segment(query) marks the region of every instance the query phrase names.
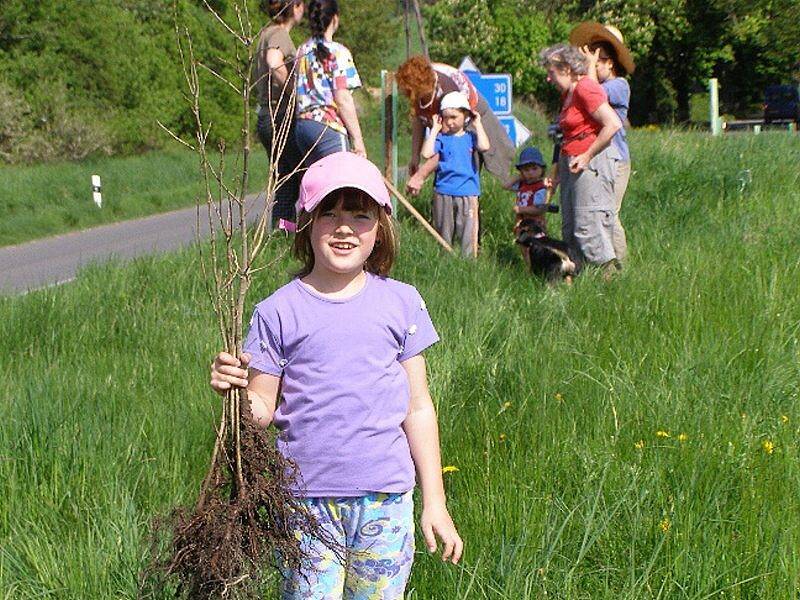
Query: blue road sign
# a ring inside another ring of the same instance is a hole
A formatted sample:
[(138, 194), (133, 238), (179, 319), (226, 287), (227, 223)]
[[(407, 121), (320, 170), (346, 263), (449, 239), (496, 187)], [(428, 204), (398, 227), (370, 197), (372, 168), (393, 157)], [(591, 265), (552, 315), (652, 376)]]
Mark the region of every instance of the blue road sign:
[(497, 114), (510, 114), (512, 110), (512, 79), (510, 74), (484, 74), (474, 71), (466, 71), (465, 73), (480, 93), (486, 100), (491, 110)]
[(525, 143), (530, 138), (531, 133), (524, 124), (512, 115), (498, 115), (498, 119), (505, 129), (509, 137), (515, 145), (518, 147)]

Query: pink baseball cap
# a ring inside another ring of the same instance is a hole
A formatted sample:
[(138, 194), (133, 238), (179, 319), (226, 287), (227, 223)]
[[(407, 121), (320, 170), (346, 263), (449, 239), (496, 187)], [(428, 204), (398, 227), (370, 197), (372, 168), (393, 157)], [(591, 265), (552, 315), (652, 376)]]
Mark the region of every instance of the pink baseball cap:
[(344, 188), (354, 188), (364, 191), (390, 214), (392, 209), (390, 198), (382, 175), (377, 166), (367, 159), (351, 152), (344, 151), (327, 155), (309, 166), (302, 179), (296, 209), (298, 216), (304, 210), (310, 213), (327, 196), (333, 191)]

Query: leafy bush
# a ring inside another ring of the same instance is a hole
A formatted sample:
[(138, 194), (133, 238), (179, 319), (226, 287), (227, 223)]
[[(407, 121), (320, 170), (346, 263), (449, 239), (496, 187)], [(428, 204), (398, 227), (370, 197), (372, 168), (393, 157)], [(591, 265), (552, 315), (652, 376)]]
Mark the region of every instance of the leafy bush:
[(11, 163), (21, 163), (60, 158), (79, 160), (90, 154), (109, 154), (111, 149), (109, 132), (99, 115), (86, 111), (81, 111), (70, 106), (66, 89), (57, 83), (51, 85), (51, 100), (42, 111), (33, 111), (20, 91), (0, 81), (0, 161)]
[(557, 100), (554, 90), (546, 81), (544, 70), (538, 65), (538, 54), (541, 49), (566, 37), (566, 24), (564, 20), (536, 9), (524, 0), (477, 0), (466, 6), (458, 0), (441, 0), (435, 4), (426, 7), (425, 12), (428, 22), (431, 55), (433, 59), (457, 65), (465, 55), (471, 56), (482, 71), (511, 73), (515, 95), (551, 104)]
[[(192, 135), (193, 125), (184, 100), (185, 85), (176, 44), (175, 19), (191, 34), (195, 55), (218, 71), (231, 71), (215, 58), (231, 54), (231, 40), (219, 25), (198, 2), (183, 0), (115, 0), (104, 0), (92, 3), (75, 0), (43, 0), (35, 4), (20, 0), (9, 0), (0, 21), (0, 70), (6, 77), (5, 93), (13, 99), (14, 110), (24, 117), (16, 129), (3, 125), (3, 160), (25, 161), (55, 158), (79, 158), (97, 152), (131, 153), (159, 147), (169, 140), (155, 122), (159, 120), (182, 135)], [(211, 75), (202, 72), (203, 108), (207, 120), (213, 123), (212, 138), (238, 139), (240, 110), (238, 96)], [(256, 26), (261, 15), (253, 14)]]

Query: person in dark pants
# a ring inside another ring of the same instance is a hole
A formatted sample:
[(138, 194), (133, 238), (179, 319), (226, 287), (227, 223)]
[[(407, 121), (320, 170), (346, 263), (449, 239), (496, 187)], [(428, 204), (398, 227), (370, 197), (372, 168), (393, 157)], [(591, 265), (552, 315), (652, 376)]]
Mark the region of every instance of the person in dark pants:
[(291, 176), (276, 189), (272, 211), (272, 227), (276, 227), (282, 220), (295, 221), (295, 206), (299, 193), (299, 186), (302, 173), (297, 171), (303, 159), (295, 139), (294, 89), (295, 85), (295, 59), (296, 49), (289, 35), (292, 27), (301, 21), (304, 11), (303, 0), (270, 0), (266, 3), (271, 22), (260, 31), (256, 55), (255, 77), (259, 103), (257, 129), (260, 140), (266, 150), (270, 163), (276, 162), (278, 180), (294, 172)]

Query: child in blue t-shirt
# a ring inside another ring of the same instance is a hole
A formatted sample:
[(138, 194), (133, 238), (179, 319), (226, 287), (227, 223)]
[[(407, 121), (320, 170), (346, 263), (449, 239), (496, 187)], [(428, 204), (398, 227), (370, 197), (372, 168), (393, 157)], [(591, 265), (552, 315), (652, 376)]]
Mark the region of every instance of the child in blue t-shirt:
[[(480, 115), (470, 109), (468, 99), (460, 92), (451, 92), (442, 97), (439, 115), (434, 115), (431, 130), (421, 149), (421, 156), (426, 159), (439, 155), (439, 160), (434, 187), (434, 197), (432, 215), (435, 228), (448, 243), (452, 243), (454, 236), (461, 240), (462, 256), (473, 258), (477, 257), (479, 234), (479, 213), (478, 202), (480, 194), (479, 166), (474, 153), (490, 150), (490, 143), (482, 124)], [(465, 129), (468, 118), (471, 118), (472, 130)]]

